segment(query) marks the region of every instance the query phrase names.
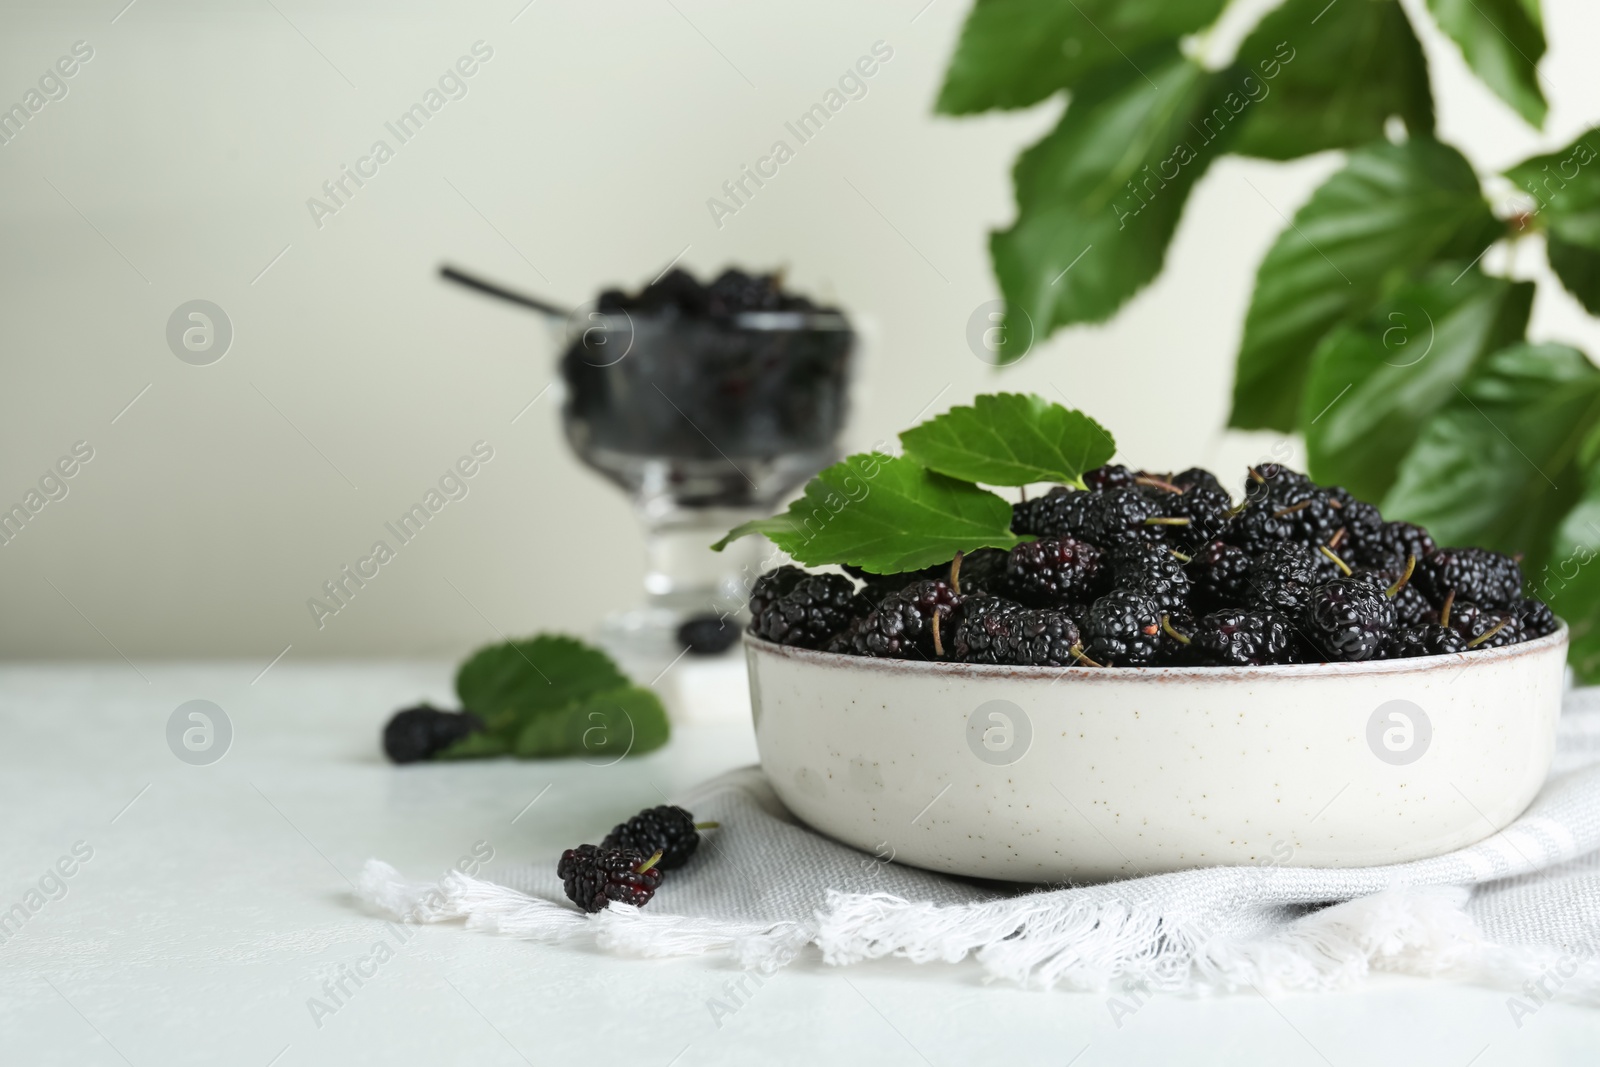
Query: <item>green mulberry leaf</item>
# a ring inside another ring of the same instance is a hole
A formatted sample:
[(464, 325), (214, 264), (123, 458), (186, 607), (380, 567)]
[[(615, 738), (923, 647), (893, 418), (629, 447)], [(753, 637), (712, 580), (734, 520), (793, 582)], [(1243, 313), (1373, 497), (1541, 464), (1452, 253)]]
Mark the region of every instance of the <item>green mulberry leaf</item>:
[(971, 406), (958, 406), (899, 435), (907, 456), (931, 470), (966, 481), (991, 485), (1016, 486), (1039, 482), (1081, 483), (1082, 473), (1107, 463), (1115, 451), (1115, 442), (1107, 431), (1087, 415), (1035, 395), (999, 394), (977, 396)]
[(654, 692), (640, 687), (630, 686), (587, 696), (558, 711), (539, 715), (528, 720), (517, 735), (514, 744), (514, 755), (525, 758), (581, 757), (591, 762), (609, 763), (627, 756), (643, 754), (665, 745), (671, 732), (664, 707)]
[(1580, 497), (1585, 484), (1580, 462), (1583, 447), (1600, 419), (1600, 373), (1580, 351), (1558, 344), (1518, 344), (1495, 353), (1459, 390), (1457, 397), (1426, 422), (1383, 504), (1384, 515), (1425, 525), (1440, 544), (1477, 545), (1524, 556), (1525, 573), (1539, 573), (1558, 523)]
[(490, 732), (510, 739), (533, 716), (563, 709), (582, 697), (627, 686), (629, 682), (606, 653), (573, 638), (555, 635), (541, 635), (532, 638), (483, 647), (461, 665), (456, 676), (456, 690), (462, 705), (484, 719)]
[(1536, 571), (1525, 571), (1529, 594), (1545, 601), (1569, 625), (1569, 661), (1581, 684), (1600, 684), (1600, 567), (1593, 564), (1600, 551), (1600, 453), (1600, 433), (1592, 432), (1579, 457), (1586, 476), (1582, 496), (1558, 526), (1547, 562)]
[[(1022, 154), (1013, 170), (1019, 214), (1010, 229), (990, 235), (991, 257), (1006, 304), (1009, 333), (1043, 338), (1059, 326), (1105, 320), (1158, 274), (1188, 195), (1197, 180), (1233, 137), (1249, 101), (1231, 88), (1230, 75), (1209, 73), (1166, 46), (1134, 57), (1140, 70), (1112, 66), (1080, 87), (1057, 128)], [(1026, 352), (1000, 354), (1009, 362)], [(1013, 320), (1018, 315), (1029, 320), (1026, 328)]]
[(1245, 86), (1253, 101), (1234, 153), (1282, 161), (1333, 148), (1347, 148), (1383, 139), (1388, 118), (1399, 116), (1412, 136), (1433, 134), (1434, 111), (1425, 56), (1401, 5), (1395, 0), (1360, 0), (1331, 4), (1324, 0), (1289, 0), (1266, 16), (1241, 46), (1235, 63), (1252, 79)]
[(1211, 24), (1226, 4), (1226, 0), (977, 0), (969, 13), (938, 98), (937, 111), (948, 114), (964, 114), (995, 108), (1019, 108), (1037, 103), (1058, 90), (1076, 86), (1087, 75), (1110, 64), (1131, 65), (1130, 54), (1158, 41), (1173, 40)]
[(1456, 389), (1488, 355), (1523, 337), (1535, 286), (1487, 276), (1463, 263), (1436, 264), (1424, 277), (1395, 291), (1360, 321), (1339, 326), (1322, 341), (1313, 358), (1300, 421), (1305, 433), (1310, 472), (1319, 482), (1342, 485), (1363, 500), (1380, 500), (1393, 484), (1399, 463), (1415, 442), (1423, 424), (1444, 405), (1459, 398)]
[(1010, 531), (1011, 507), (1005, 499), (971, 484), (928, 470), (910, 459), (874, 453), (856, 454), (820, 472), (783, 514), (742, 524), (712, 547), (720, 550), (733, 540), (751, 534), (763, 534), (784, 551), (805, 565), (852, 564), (872, 573), (896, 573), (931, 566), (951, 559), (955, 553), (984, 547), (1009, 548), (1024, 540)]
[(1458, 44), (1469, 66), (1486, 85), (1535, 127), (1541, 127), (1549, 109), (1539, 84), (1537, 64), (1547, 49), (1538, 0), (1427, 0), (1436, 23)]
[(1230, 426), (1245, 429), (1295, 430), (1312, 353), (1325, 335), (1340, 322), (1365, 313), (1382, 294), (1434, 259), (1472, 261), (1501, 233), (1468, 162), (1453, 148), (1428, 138), (1414, 138), (1401, 145), (1376, 144), (1351, 152), (1345, 166), (1319, 187), (1268, 252), (1259, 269), (1238, 358)]
[(1600, 166), (1595, 165), (1600, 156), (1594, 145), (1600, 144), (1600, 130), (1590, 130), (1561, 150), (1527, 160), (1508, 171), (1507, 176), (1535, 201), (1529, 223), (1545, 230), (1549, 263), (1564, 285), (1592, 314), (1600, 314)]

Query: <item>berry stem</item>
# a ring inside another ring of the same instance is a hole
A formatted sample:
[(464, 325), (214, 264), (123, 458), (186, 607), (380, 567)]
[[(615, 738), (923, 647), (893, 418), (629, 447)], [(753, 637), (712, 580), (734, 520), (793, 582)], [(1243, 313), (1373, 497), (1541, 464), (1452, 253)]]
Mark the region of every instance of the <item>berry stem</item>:
[(1273, 517), (1280, 518), (1304, 509), (1310, 506), (1313, 501), (1309, 498), (1296, 504), (1283, 508), (1277, 510), (1273, 512)]
[(1182, 496), (1184, 489), (1166, 480), (1149, 475), (1142, 475), (1134, 478), (1135, 484), (1143, 486), (1161, 489)]
[(663, 855), (663, 850), (657, 849), (654, 854), (641, 865), (635, 869), (635, 873), (643, 873), (649, 870), (657, 864), (661, 859)]
[(1072, 655), (1082, 663), (1088, 666), (1095, 667), (1103, 667), (1104, 665), (1097, 662), (1085, 654), (1081, 645), (1074, 645), (1068, 650)]
[(936, 606), (932, 615), (931, 627), (933, 642), (936, 655), (940, 658), (944, 658), (945, 654), (941, 639), (940, 626), (940, 612)]
[(1328, 543), (1328, 548), (1336, 550), (1341, 545), (1347, 534), (1347, 528), (1341, 526), (1330, 539)]
[(1319, 551), (1338, 566), (1345, 576), (1350, 576), (1353, 572), (1350, 566), (1327, 546), (1319, 546)]
[(1192, 561), (1192, 556), (1183, 553), (1175, 549), (1169, 547), (1168, 552), (1174, 557), (1186, 564)]
[(1250, 478), (1259, 484), (1265, 484), (1266, 480), (1264, 476), (1253, 466), (1248, 469), (1248, 474)]
[(1144, 520), (1144, 525), (1153, 525), (1186, 526), (1190, 524), (1190, 519), (1186, 518), (1172, 517), (1151, 517)]
[(1445, 626), (1449, 626), (1449, 618), (1455, 595), (1455, 590), (1452, 589), (1443, 602), (1440, 613), (1440, 625)]
[(1191, 639), (1177, 632), (1172, 626), (1168, 615), (1163, 614), (1161, 618), (1161, 627), (1167, 634), (1185, 645), (1189, 644)]
[(961, 591), (959, 581), (959, 575), (965, 552), (957, 551), (952, 561), (950, 573), (950, 584), (954, 593), (959, 596)]
[(1505, 616), (1494, 627), (1468, 642), (1466, 647), (1469, 649), (1475, 648), (1487, 641), (1509, 624), (1511, 620), (1511, 616)]
[(716, 828), (720, 828), (720, 823), (716, 821), (707, 821), (705, 822), (695, 823), (693, 828), (697, 831)]
[(1386, 595), (1392, 600), (1411, 578), (1415, 570), (1416, 560), (1414, 554), (1408, 554), (1406, 567), (1401, 577), (1386, 590)]

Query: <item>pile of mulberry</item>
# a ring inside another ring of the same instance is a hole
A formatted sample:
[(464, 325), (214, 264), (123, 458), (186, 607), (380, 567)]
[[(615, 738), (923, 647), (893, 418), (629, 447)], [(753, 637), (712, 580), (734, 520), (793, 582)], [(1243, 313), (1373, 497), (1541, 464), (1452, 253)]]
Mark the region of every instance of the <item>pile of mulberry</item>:
[(1377, 507), (1280, 464), (1261, 463), (1245, 472), (1243, 499), (1236, 499), (1212, 473), (1197, 467), (1167, 475), (1111, 464), (1084, 473), (1081, 486), (1060, 486), (1018, 500), (1012, 507), (1011, 531), (1026, 540), (1008, 551), (976, 545), (964, 555), (914, 571), (880, 575), (847, 565), (844, 574), (808, 575), (797, 567), (781, 567), (761, 577), (752, 591), (750, 631), (761, 639), (843, 655), (1080, 670), (1150, 667), (1236, 667), (1468, 654), (1546, 637), (1561, 627), (1547, 605), (1527, 596), (1519, 560), (1484, 548), (1440, 546), (1421, 525), (1385, 519)]

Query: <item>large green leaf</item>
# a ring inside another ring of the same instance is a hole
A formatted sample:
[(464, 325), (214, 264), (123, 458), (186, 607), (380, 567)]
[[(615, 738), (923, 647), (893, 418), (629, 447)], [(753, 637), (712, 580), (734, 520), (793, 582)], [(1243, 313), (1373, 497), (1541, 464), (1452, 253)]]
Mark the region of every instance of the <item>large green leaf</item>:
[(542, 635), (532, 638), (484, 647), (462, 664), (457, 673), (456, 689), (463, 706), (483, 717), (491, 734), (511, 734), (530, 717), (564, 708), (583, 696), (627, 686), (628, 680), (605, 653), (572, 638), (554, 635)]
[(1435, 21), (1460, 47), (1469, 66), (1485, 84), (1535, 127), (1541, 127), (1548, 109), (1539, 82), (1536, 67), (1546, 48), (1538, 0), (1427, 0)]
[(1365, 313), (1383, 293), (1435, 258), (1474, 261), (1501, 230), (1484, 199), (1471, 166), (1454, 148), (1420, 136), (1399, 145), (1380, 143), (1352, 151), (1346, 164), (1317, 190), (1270, 249), (1259, 269), (1238, 358), (1230, 426), (1246, 429), (1270, 428), (1287, 432), (1294, 430), (1311, 356), (1323, 336), (1342, 320)]
[(1441, 544), (1479, 545), (1526, 556), (1525, 569), (1536, 574), (1544, 562), (1556, 524), (1570, 510), (1582, 491), (1581, 448), (1600, 419), (1600, 373), (1581, 352), (1566, 346), (1519, 344), (1494, 353), (1460, 389), (1456, 398), (1425, 424), (1382, 507), (1386, 515), (1426, 525)]
[(1600, 315), (1600, 165), (1595, 165), (1600, 156), (1593, 145), (1600, 144), (1600, 130), (1591, 129), (1560, 151), (1531, 158), (1508, 171), (1507, 176), (1535, 201), (1531, 224), (1545, 229), (1548, 260), (1565, 287), (1592, 313)]
[(1103, 321), (1159, 273), (1185, 202), (1194, 183), (1233, 136), (1246, 98), (1236, 96), (1230, 108), (1225, 75), (1212, 75), (1167, 47), (1137, 57), (1145, 74), (1116, 66), (1089, 80), (1076, 94), (1057, 128), (1019, 157), (1014, 173), (1019, 215), (1011, 228), (991, 235), (991, 254), (1010, 317), (1023, 314), (1030, 319), (1035, 336), (1044, 336), (1060, 325)]
[(1011, 505), (999, 496), (970, 484), (931, 471), (909, 459), (874, 453), (856, 454), (820, 472), (783, 514), (742, 524), (713, 546), (719, 551), (735, 538), (761, 533), (795, 559), (807, 565), (852, 564), (872, 573), (896, 573), (915, 570), (950, 560), (957, 551), (971, 551), (982, 547), (1011, 548), (1022, 540), (1010, 531)]
[(1082, 487), (1081, 473), (1107, 463), (1116, 451), (1112, 436), (1089, 416), (1038, 396), (1003, 393), (976, 397), (972, 406), (958, 406), (899, 435), (907, 456), (928, 468), (965, 481), (994, 485), (1017, 486), (1040, 482), (1074, 483)]
[(1486, 276), (1463, 263), (1436, 264), (1424, 277), (1395, 291), (1362, 320), (1337, 327), (1318, 345), (1306, 387), (1301, 417), (1311, 474), (1320, 482), (1341, 484), (1362, 499), (1380, 500), (1393, 484), (1400, 459), (1409, 451), (1426, 419), (1458, 396), (1456, 388), (1486, 356), (1523, 337), (1535, 286)]
[(1586, 474), (1583, 495), (1558, 527), (1547, 563), (1536, 571), (1527, 572), (1529, 594), (1544, 600), (1569, 625), (1571, 645), (1568, 658), (1581, 684), (1600, 684), (1600, 566), (1595, 563), (1600, 554), (1600, 455), (1600, 434), (1591, 434), (1580, 457)]
[(1089, 73), (1112, 63), (1132, 67), (1131, 54), (1159, 41), (1171, 40), (1205, 27), (1219, 15), (1227, 0), (977, 0), (968, 16), (936, 105), (939, 112), (956, 114), (1032, 105), (1061, 89), (1074, 87)]
[(1434, 112), (1425, 57), (1401, 5), (1395, 0), (1348, 0), (1330, 5), (1326, 0), (1289, 0), (1266, 16), (1241, 46), (1236, 63), (1245, 79), (1240, 87), (1253, 101), (1233, 152), (1280, 161), (1334, 148), (1352, 147), (1383, 138), (1387, 118), (1399, 115), (1411, 135), (1432, 135)]

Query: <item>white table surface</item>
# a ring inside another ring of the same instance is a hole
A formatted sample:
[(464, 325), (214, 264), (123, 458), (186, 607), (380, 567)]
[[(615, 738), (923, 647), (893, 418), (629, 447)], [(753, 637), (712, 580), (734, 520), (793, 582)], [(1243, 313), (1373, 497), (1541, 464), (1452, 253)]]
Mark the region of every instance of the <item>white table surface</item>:
[[(974, 964), (919, 966), (897, 959), (835, 969), (808, 955), (743, 998), (733, 1015), (717, 1019), (709, 1006), (740, 973), (720, 959), (637, 960), (468, 932), (457, 925), (408, 928), (416, 935), (318, 1027), (307, 1004), (339, 967), (367, 957), (388, 928), (353, 905), (350, 883), (367, 857), (382, 857), (416, 879), (434, 878), (484, 840), (507, 862), (545, 855), (598, 836), (620, 819), (717, 772), (755, 759), (749, 725), (732, 719), (682, 726), (666, 749), (604, 769), (577, 762), (497, 762), (396, 768), (383, 761), (376, 737), (389, 712), (420, 697), (450, 700), (448, 663), (278, 664), (253, 684), (261, 663), (93, 665), (9, 665), (0, 672), (0, 913), (19, 903), (78, 841), (94, 853), (0, 948), (0, 1065), (96, 1065), (531, 1064), (618, 1062), (648, 1065), (784, 1063), (1137, 1065), (1141, 1064), (1442, 1065), (1449, 1067), (1600, 1062), (1600, 1013), (1555, 1003), (1514, 1024), (1503, 992), (1389, 976), (1339, 995), (1154, 997), (1117, 1023), (1105, 994), (1029, 991), (983, 982)], [(166, 746), (166, 721), (178, 704), (202, 697), (226, 710), (235, 732), (226, 757), (206, 767), (182, 764)]]

